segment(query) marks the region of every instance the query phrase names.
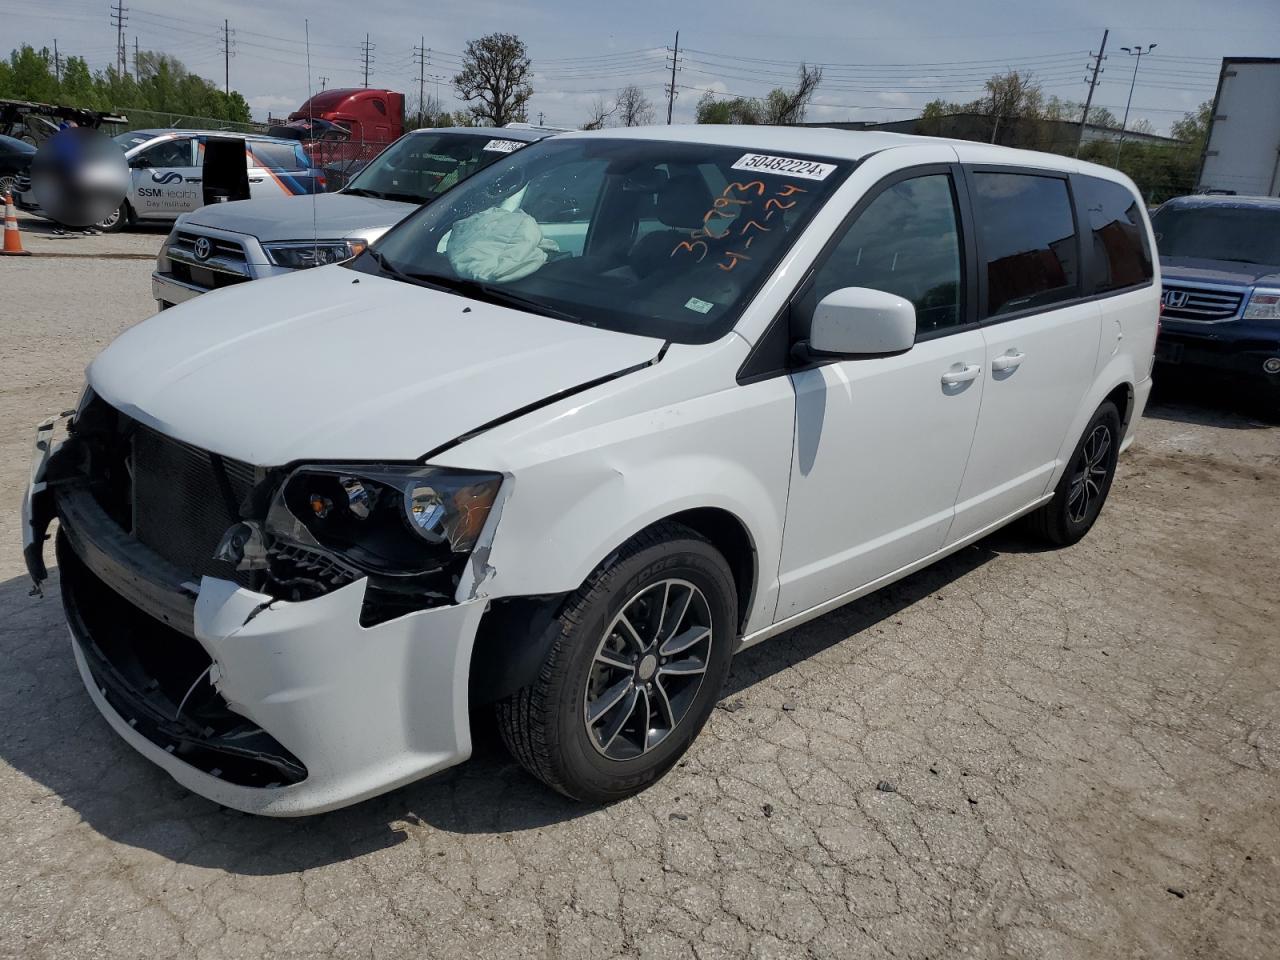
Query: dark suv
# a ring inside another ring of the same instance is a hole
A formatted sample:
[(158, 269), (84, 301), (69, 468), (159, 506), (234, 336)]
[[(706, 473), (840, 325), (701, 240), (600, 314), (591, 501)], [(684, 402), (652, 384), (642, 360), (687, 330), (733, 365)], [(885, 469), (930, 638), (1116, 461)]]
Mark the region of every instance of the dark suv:
[(1167, 201), (1151, 218), (1159, 249), (1163, 282), (1163, 323), (1155, 358), (1166, 374), (1180, 368), (1194, 374), (1217, 376), (1234, 388), (1261, 395), (1271, 411), (1280, 411), (1280, 199), (1230, 196), (1190, 196)]

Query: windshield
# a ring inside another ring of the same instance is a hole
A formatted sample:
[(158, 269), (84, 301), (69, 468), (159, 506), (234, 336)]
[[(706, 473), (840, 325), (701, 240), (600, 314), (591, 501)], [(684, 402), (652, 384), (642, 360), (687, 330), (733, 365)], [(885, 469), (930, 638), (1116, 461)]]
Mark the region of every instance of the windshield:
[(407, 281), (439, 286), (519, 308), (605, 328), (688, 343), (708, 342), (724, 335), (799, 232), (853, 166), (847, 161), (763, 155), (739, 148), (636, 139), (574, 138), (545, 140), (497, 163), (392, 229), (356, 266)]
[(1166, 257), (1197, 258), (1272, 265), (1280, 265), (1280, 207), (1273, 208), (1208, 206), (1167, 207), (1157, 212), (1152, 221), (1160, 255)]
[(389, 146), (354, 177), (344, 192), (420, 204), (432, 200), (441, 193), (497, 160), (525, 145), (523, 141), (503, 139), (491, 131), (472, 134), (442, 132), (407, 135)]
[(155, 134), (145, 134), (131, 131), (119, 134), (113, 137), (113, 141), (126, 151), (140, 144), (145, 143), (154, 138)]

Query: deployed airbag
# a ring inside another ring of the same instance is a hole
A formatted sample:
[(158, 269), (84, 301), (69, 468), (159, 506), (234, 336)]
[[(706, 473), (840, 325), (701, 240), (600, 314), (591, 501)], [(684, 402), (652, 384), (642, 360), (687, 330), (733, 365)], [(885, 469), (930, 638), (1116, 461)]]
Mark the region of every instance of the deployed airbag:
[(535, 272), (546, 262), (549, 253), (560, 250), (554, 240), (544, 238), (537, 222), (524, 211), (490, 208), (457, 222), (453, 227), (448, 243), (447, 256), (451, 265), (459, 276), (477, 281), (503, 283), (518, 280)]

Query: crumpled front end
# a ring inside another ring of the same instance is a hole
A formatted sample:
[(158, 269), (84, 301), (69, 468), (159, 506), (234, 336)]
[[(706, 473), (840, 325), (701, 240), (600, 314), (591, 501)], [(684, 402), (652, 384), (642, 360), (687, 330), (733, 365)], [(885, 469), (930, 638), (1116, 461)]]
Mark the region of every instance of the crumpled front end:
[(53, 443), (52, 424), (43, 425), (23, 514), (27, 561), (37, 585), (43, 572), (42, 544), (51, 518), (59, 519), (57, 549), (62, 594), (78, 667), (95, 704), (122, 737), (191, 790), (224, 805), (247, 812), (284, 816), (318, 812), (358, 801), (462, 761), (470, 755), (467, 688), (471, 651), (486, 602), (429, 590), (417, 591), (322, 562), (323, 556), (289, 552), (287, 585), (266, 565), (214, 558), (228, 529), (279, 485), (271, 472), (224, 460), (131, 423), (90, 395), (62, 445)]

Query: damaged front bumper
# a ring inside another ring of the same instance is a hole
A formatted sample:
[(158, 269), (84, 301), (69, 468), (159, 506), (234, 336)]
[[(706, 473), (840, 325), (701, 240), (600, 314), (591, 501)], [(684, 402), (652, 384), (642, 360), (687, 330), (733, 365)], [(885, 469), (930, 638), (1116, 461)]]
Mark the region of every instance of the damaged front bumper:
[(43, 542), (51, 517), (58, 516), (60, 581), (76, 662), (93, 702), (124, 739), (192, 791), (225, 806), (250, 813), (281, 816), (316, 813), (353, 803), (461, 762), (469, 756), (468, 681), (471, 652), (486, 602), (473, 600), (415, 611), (368, 628), (359, 624), (367, 581), (362, 579), (314, 599), (290, 603), (209, 575), (194, 583), (111, 523), (89, 494), (71, 484), (51, 486), (45, 474), (54, 451), (55, 418), (40, 425), (30, 484), (23, 502), (24, 554), (34, 583), (44, 580)]

